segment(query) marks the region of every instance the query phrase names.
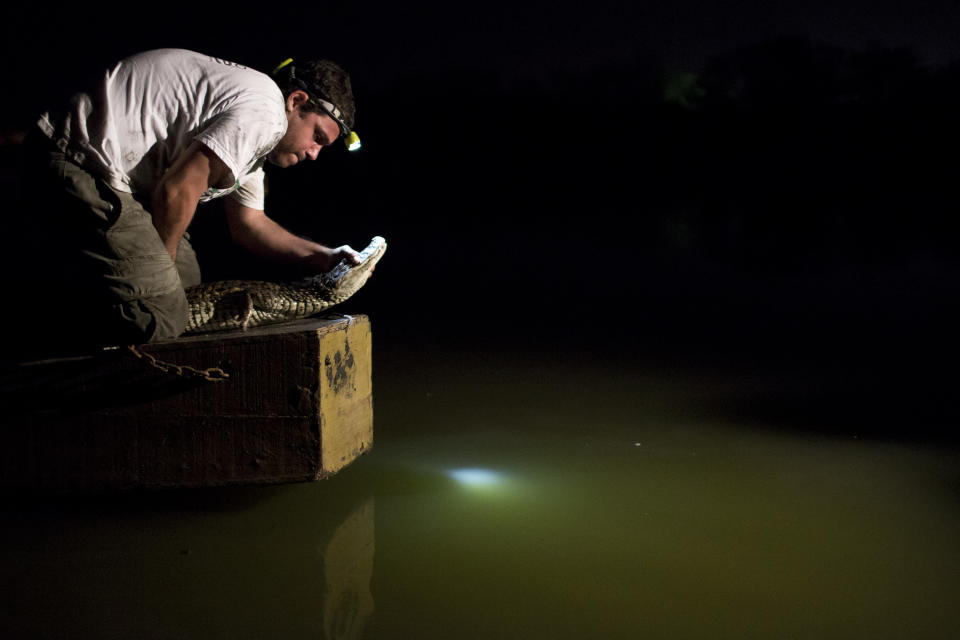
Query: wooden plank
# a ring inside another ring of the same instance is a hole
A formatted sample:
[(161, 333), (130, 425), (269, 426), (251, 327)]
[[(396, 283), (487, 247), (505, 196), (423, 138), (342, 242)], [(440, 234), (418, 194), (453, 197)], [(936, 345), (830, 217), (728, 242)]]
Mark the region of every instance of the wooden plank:
[[(307, 320), (243, 331), (193, 336), (139, 347), (143, 359), (122, 348), (83, 357), (22, 364), (4, 371), (0, 391), (3, 421), (0, 455), (0, 488), (20, 490), (101, 490), (308, 481), (331, 476), (372, 447), (371, 331), (366, 315)], [(178, 364), (186, 372), (218, 367), (230, 376), (221, 383), (165, 372), (151, 365), (152, 361)]]

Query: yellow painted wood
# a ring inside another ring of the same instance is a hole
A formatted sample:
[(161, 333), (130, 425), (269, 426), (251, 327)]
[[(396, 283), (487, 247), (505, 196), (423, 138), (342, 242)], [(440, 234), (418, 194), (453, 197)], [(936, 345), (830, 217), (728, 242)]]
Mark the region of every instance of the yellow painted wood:
[(319, 351), (322, 368), (320, 384), (321, 430), (322, 437), (321, 448), (322, 463), (320, 467), (323, 474), (335, 473), (372, 447), (373, 435), (372, 369), (372, 339), (369, 321), (366, 317), (356, 317), (344, 331), (328, 332), (320, 336)]

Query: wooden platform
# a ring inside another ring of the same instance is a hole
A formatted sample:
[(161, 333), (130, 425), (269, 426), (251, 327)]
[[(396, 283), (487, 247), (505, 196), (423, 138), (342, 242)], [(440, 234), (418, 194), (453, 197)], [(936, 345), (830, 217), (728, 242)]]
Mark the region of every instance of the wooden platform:
[[(5, 369), (0, 380), (0, 405), (3, 439), (0, 448), (0, 490), (82, 491), (311, 481), (333, 475), (372, 447), (371, 324), (366, 316), (341, 316), (233, 332), (194, 336), (142, 346), (138, 354), (121, 348), (92, 355), (21, 364)], [(214, 382), (193, 372), (218, 367), (227, 377)]]

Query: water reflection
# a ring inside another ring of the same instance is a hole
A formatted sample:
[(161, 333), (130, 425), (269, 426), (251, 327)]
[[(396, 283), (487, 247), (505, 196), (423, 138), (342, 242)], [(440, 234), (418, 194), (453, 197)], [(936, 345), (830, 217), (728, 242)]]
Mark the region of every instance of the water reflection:
[(1, 513), (3, 521), (0, 586), (6, 595), (0, 610), (0, 622), (10, 637), (239, 638), (306, 637), (340, 640), (361, 638), (374, 606), (370, 588), (374, 558), (374, 497), (341, 484), (337, 492), (327, 482), (314, 485), (223, 489), (212, 492), (169, 492), (131, 496), (52, 500), (8, 505)]
[(373, 572), (374, 550), (374, 498), (368, 498), (337, 528), (322, 554), (324, 567), (323, 618), (324, 637), (328, 640), (351, 640), (361, 638), (366, 624), (374, 608), (370, 584)]

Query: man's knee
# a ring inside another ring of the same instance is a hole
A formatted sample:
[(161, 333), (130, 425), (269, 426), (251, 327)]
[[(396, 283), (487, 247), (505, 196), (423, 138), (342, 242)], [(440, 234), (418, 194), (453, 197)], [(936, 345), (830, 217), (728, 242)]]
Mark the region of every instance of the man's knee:
[(201, 284), (201, 273), (196, 254), (189, 240), (189, 236), (186, 232), (179, 243), (175, 265), (184, 289)]
[(182, 334), (186, 327), (188, 313), (186, 297), (182, 289), (161, 295), (127, 301), (117, 306), (119, 326), (115, 335), (124, 337), (123, 342), (135, 344), (176, 338)]

